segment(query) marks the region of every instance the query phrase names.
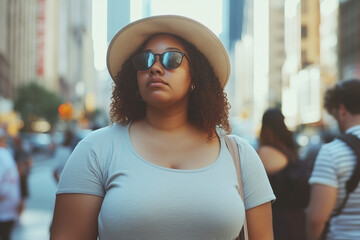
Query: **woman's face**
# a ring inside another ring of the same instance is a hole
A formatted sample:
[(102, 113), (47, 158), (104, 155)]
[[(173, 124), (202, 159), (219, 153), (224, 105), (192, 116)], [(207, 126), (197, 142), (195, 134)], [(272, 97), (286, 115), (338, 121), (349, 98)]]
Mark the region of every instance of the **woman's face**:
[[(166, 106), (177, 105), (181, 103), (187, 104), (189, 88), (191, 83), (191, 77), (188, 59), (184, 56), (180, 65), (180, 66), (174, 69), (166, 69), (160, 61), (160, 56), (155, 56), (156, 59), (152, 66), (147, 70), (141, 71), (137, 71), (137, 78), (140, 94), (146, 103), (153, 106)], [(170, 35), (163, 34), (157, 35), (151, 38), (145, 46), (143, 50), (145, 52), (150, 52), (154, 54), (162, 54), (168, 51), (178, 51), (183, 53), (188, 56), (181, 42), (176, 38)]]

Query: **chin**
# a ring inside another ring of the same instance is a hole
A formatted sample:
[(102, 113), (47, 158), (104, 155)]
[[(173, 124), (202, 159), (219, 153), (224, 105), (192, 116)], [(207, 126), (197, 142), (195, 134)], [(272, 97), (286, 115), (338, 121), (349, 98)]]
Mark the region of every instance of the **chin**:
[(164, 96), (153, 96), (146, 98), (146, 100), (145, 100), (147, 104), (152, 106), (153, 105), (163, 105), (169, 102), (170, 99), (168, 97)]

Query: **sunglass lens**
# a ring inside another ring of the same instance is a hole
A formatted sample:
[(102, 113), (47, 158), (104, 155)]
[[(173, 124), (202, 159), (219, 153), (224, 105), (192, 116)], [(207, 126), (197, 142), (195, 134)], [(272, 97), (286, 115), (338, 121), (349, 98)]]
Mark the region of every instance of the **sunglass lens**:
[(180, 65), (182, 61), (183, 56), (180, 52), (176, 52), (168, 51), (170, 52), (165, 52), (162, 57), (162, 63), (165, 68), (170, 69), (175, 69), (180, 66)]
[(155, 57), (152, 53), (148, 52), (142, 52), (144, 53), (139, 53), (133, 56), (132, 59), (133, 64), (136, 70), (143, 71), (149, 69), (154, 62), (155, 61)]

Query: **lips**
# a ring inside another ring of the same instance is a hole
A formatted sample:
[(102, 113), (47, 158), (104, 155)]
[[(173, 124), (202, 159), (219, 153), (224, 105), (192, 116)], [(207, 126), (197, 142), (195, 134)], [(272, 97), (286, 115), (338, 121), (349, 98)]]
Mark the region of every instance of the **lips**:
[(168, 85), (168, 83), (164, 81), (159, 78), (153, 78), (149, 80), (147, 84), (147, 86), (155, 86)]

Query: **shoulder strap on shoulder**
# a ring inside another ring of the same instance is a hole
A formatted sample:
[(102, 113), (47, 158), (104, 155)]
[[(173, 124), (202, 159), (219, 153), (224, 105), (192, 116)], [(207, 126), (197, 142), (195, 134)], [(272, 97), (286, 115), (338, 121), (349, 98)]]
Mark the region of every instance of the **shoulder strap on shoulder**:
[(354, 191), (358, 185), (360, 180), (360, 140), (359, 138), (352, 134), (344, 134), (338, 137), (338, 138), (346, 143), (353, 151), (357, 157), (357, 162), (354, 170), (353, 173), (349, 179), (346, 184), (346, 190), (349, 194), (350, 193)]
[[(242, 176), (241, 173), (240, 156), (238, 146), (234, 138), (227, 136), (224, 137), (227, 146), (231, 155), (236, 169), (238, 182), (239, 188), (238, 190), (241, 197), (245, 205), (245, 202), (243, 192)], [(238, 239), (242, 240), (248, 240), (248, 231), (247, 227), (246, 214), (245, 215), (244, 226), (242, 230)]]
[(341, 140), (344, 142), (353, 150), (357, 157), (357, 162), (355, 166), (355, 168), (351, 176), (347, 182), (346, 183), (346, 193), (345, 197), (343, 201), (337, 210), (333, 213), (331, 215), (326, 223), (324, 228), (320, 239), (326, 239), (326, 235), (330, 227), (330, 221), (332, 217), (340, 215), (342, 211), (346, 204), (350, 194), (354, 191), (359, 183), (360, 177), (360, 139), (355, 136), (356, 135), (350, 134), (343, 134), (337, 138)]
[(226, 144), (232, 157), (237, 173), (237, 177), (239, 185), (239, 193), (243, 201), (244, 201), (243, 190), (242, 179), (240, 162), (240, 158), (239, 153), (238, 146), (235, 140), (231, 137), (226, 136), (225, 139)]

